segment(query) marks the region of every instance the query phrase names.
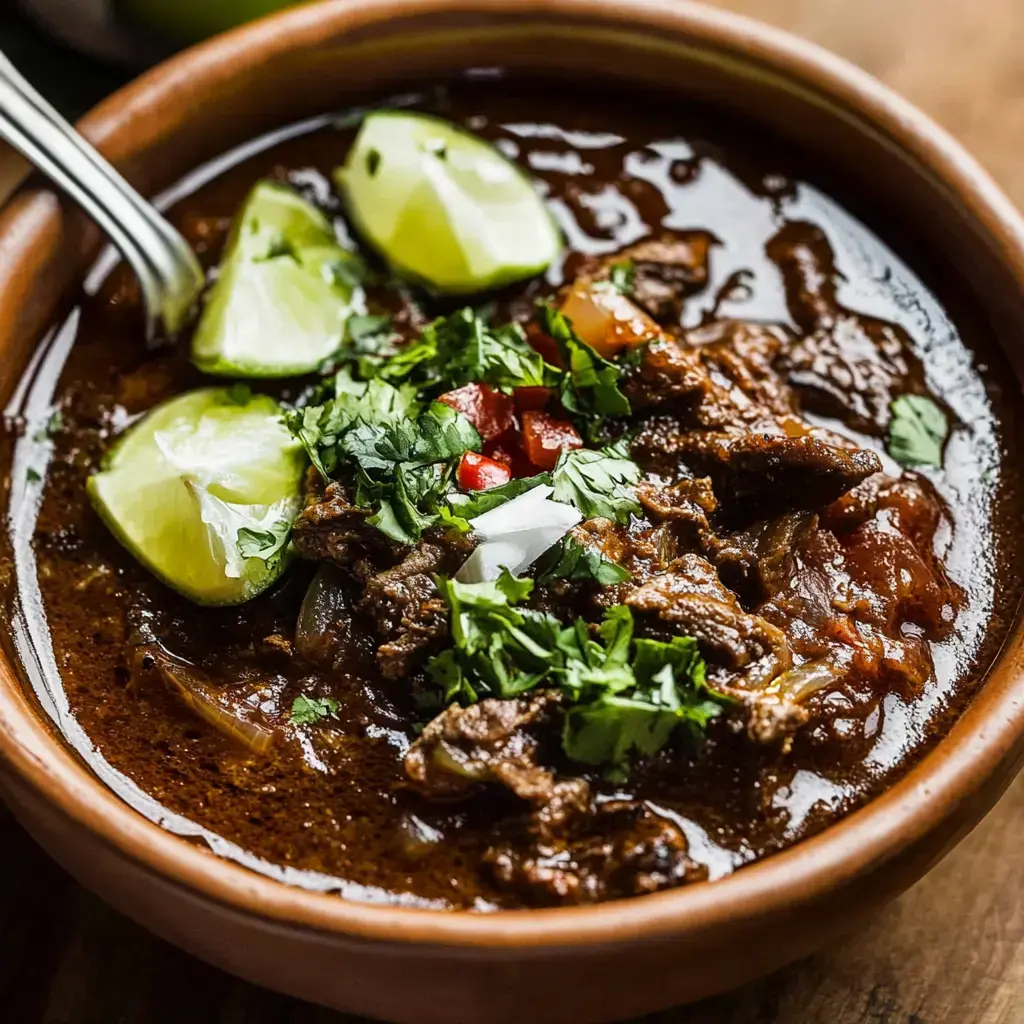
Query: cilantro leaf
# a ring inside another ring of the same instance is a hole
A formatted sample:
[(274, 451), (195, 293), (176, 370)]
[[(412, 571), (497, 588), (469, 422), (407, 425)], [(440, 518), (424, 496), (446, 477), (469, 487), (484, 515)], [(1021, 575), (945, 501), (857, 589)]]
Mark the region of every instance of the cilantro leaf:
[(244, 558), (258, 558), (268, 562), (277, 557), (287, 544), (290, 537), (292, 525), (291, 520), (281, 519), (264, 528), (241, 527), (237, 533), (236, 542), (240, 555)]
[(366, 521), (397, 542), (412, 545), (418, 541), (423, 531), (439, 521), (441, 515), (434, 511), (447, 486), (446, 475), (437, 472), (435, 466), (414, 466), (399, 464), (395, 469), (393, 486), (390, 492), (380, 498), (378, 511)]
[(346, 335), (350, 343), (356, 344), (378, 339), (382, 337), (389, 338), (393, 336), (391, 316), (385, 314), (351, 314), (346, 321)]
[(330, 479), (337, 467), (340, 453), (338, 447), (341, 436), (357, 422), (373, 425), (398, 423), (417, 416), (419, 409), (415, 388), (407, 386), (397, 388), (381, 380), (355, 381), (345, 368), (335, 375), (331, 394), (321, 391), (317, 397), (320, 403), (286, 411), (283, 422), (303, 445), (312, 463), (325, 479)]
[(560, 398), (565, 408), (577, 415), (594, 418), (630, 415), (631, 405), (618, 386), (623, 371), (620, 366), (602, 357), (576, 335), (570, 320), (549, 303), (538, 306), (537, 319), (541, 328), (557, 345), (566, 371), (561, 381)]
[(632, 290), (636, 271), (635, 265), (632, 260), (625, 260), (611, 265), (608, 280), (611, 286), (621, 293), (626, 294)]
[(394, 330), (391, 317), (384, 314), (357, 314), (349, 316), (346, 322), (346, 345), (331, 358), (354, 363), (361, 378), (375, 379), (383, 365), (400, 351), (401, 336)]
[(458, 694), (472, 702), (480, 694), (511, 698), (535, 687), (550, 673), (553, 664), (554, 644), (561, 629), (560, 623), (553, 616), (513, 606), (527, 598), (533, 587), (533, 580), (513, 577), (506, 569), (497, 581), (466, 585), (443, 577), (436, 580), (438, 589), (450, 608), (454, 648), (432, 658), (427, 665), (428, 673), (435, 684), (443, 686), (448, 699)]
[(329, 717), (336, 718), (340, 706), (338, 701), (329, 697), (309, 697), (303, 694), (293, 700), (290, 716), (291, 723), (296, 725), (315, 724)]
[(902, 395), (894, 400), (891, 406), (892, 417), (889, 428), (888, 449), (890, 455), (904, 466), (930, 465), (941, 469), (943, 447), (949, 432), (949, 426), (946, 415), (934, 401), (926, 396), (912, 395)]
[(631, 514), (641, 511), (633, 486), (640, 478), (640, 469), (627, 454), (622, 443), (600, 449), (580, 449), (563, 451), (552, 473), (553, 499), (576, 506), (586, 518), (603, 517), (619, 523), (627, 523)]
[(643, 639), (635, 639), (632, 669), (637, 684), (632, 693), (624, 694), (609, 688), (594, 699), (568, 708), (563, 728), (563, 748), (571, 759), (591, 765), (611, 765), (613, 778), (624, 778), (626, 762), (634, 751), (649, 756), (661, 749), (678, 726), (684, 723), (697, 732), (703, 731), (711, 719), (721, 713), (720, 698), (705, 686), (705, 665), (698, 652), (696, 640), (691, 637), (676, 637), (668, 643)]
[(479, 451), (483, 441), (470, 421), (460, 412), (441, 402), (433, 402), (417, 421), (420, 434), (416, 447), (417, 456), (424, 462), (435, 462), (460, 456), (467, 451)]
[(554, 385), (561, 375), (558, 370), (545, 364), (541, 355), (529, 346), (521, 329), (514, 323), (495, 329), (477, 312), (468, 307), (431, 323), (416, 341), (400, 349), (380, 369), (380, 375), (391, 381), (410, 380), (437, 393), (459, 387), (472, 382), (485, 383), (509, 392), (516, 387)]
[(569, 533), (556, 548), (557, 559), (542, 574), (539, 578), (544, 581), (563, 579), (573, 581), (593, 581), (602, 586), (616, 585), (630, 579), (630, 572), (596, 548), (582, 543)]

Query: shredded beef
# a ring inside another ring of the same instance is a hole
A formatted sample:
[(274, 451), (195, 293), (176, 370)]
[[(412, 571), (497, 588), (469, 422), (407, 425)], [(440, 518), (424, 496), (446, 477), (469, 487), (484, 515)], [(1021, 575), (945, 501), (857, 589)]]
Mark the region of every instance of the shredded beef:
[(644, 894), (707, 879), (707, 868), (694, 862), (689, 856), (687, 839), (679, 827), (643, 802), (619, 800), (600, 805), (585, 817), (573, 818), (568, 828), (544, 829), (533, 819), (526, 828), (532, 843), (522, 842), (522, 837), (490, 848), (483, 861), (497, 885), (515, 891), (526, 902), (533, 905), (576, 904)]
[(467, 707), (452, 705), (432, 720), (407, 752), (404, 763), (407, 777), (428, 796), (448, 798), (464, 796), (486, 782), (503, 785), (522, 798), (538, 804), (549, 802), (554, 784), (551, 773), (536, 764), (537, 738), (533, 729), (550, 712), (554, 700), (543, 694), (535, 694), (527, 698), (508, 700), (489, 698)]
[(395, 548), (383, 534), (367, 522), (370, 511), (354, 505), (350, 485), (340, 481), (333, 481), (325, 486), (318, 472), (311, 468), (308, 477), (306, 505), (293, 524), (292, 540), (298, 553), (304, 558), (319, 561), (331, 561), (340, 566), (348, 566), (371, 551), (384, 551)]
[(381, 642), (377, 654), (378, 665), (385, 678), (394, 679), (408, 675), (431, 650), (439, 647), (448, 634), (447, 608), (434, 583), (434, 574), (452, 575), (470, 553), (472, 544), (463, 538), (443, 536), (430, 541), (424, 540), (396, 565), (383, 571), (367, 573), (364, 566), (359, 567), (366, 576), (364, 592), (358, 607), (373, 618)]
[(868, 450), (839, 448), (809, 435), (792, 437), (763, 433), (730, 434), (693, 431), (670, 433), (662, 421), (654, 421), (641, 431), (632, 447), (638, 459), (656, 461), (663, 465), (670, 459), (675, 459), (696, 475), (711, 477), (717, 500), (727, 507), (731, 516), (750, 520), (801, 509), (815, 509), (828, 504), (882, 468), (878, 456)]
[(584, 264), (579, 273), (597, 280), (608, 276), (614, 266), (626, 263), (632, 265), (632, 280), (627, 292), (629, 298), (661, 323), (670, 326), (679, 324), (685, 299), (703, 289), (707, 284), (710, 249), (720, 242), (712, 233), (701, 230), (690, 230), (646, 239), (606, 257)]

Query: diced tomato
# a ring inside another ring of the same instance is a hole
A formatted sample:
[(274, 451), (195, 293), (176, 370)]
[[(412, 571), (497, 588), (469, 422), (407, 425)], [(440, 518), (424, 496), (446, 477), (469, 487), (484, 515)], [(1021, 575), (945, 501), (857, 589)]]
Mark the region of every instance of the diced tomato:
[(514, 403), (513, 398), (482, 383), (471, 383), (440, 396), (438, 400), (457, 410), (467, 417), (484, 440), (494, 438), (504, 433), (514, 425)]
[(485, 442), (483, 449), (485, 455), (508, 466), (514, 479), (529, 476), (536, 474), (536, 469), (529, 460), (522, 448), (521, 438), (517, 430), (510, 430), (499, 437)]
[(556, 341), (544, 332), (534, 323), (529, 323), (526, 328), (527, 341), (532, 348), (541, 355), (545, 362), (551, 365), (560, 367), (562, 365), (561, 356)]
[(553, 469), (560, 453), (566, 449), (577, 449), (582, 447), (582, 439), (571, 423), (556, 419), (543, 411), (526, 411), (521, 415), (523, 441), (526, 453), (531, 462), (541, 469), (549, 470)]
[(543, 410), (548, 406), (554, 393), (554, 389), (541, 386), (518, 387), (514, 391), (514, 397), (516, 405), (519, 410)]
[(457, 472), (457, 479), (459, 486), (466, 490), (486, 490), (509, 482), (512, 477), (511, 469), (503, 463), (477, 453), (467, 451), (462, 455)]
[(618, 291), (604, 282), (596, 284), (582, 277), (574, 283), (561, 305), (560, 312), (570, 320), (578, 337), (603, 357), (609, 358), (625, 348), (634, 347), (661, 336), (661, 329), (647, 314)]

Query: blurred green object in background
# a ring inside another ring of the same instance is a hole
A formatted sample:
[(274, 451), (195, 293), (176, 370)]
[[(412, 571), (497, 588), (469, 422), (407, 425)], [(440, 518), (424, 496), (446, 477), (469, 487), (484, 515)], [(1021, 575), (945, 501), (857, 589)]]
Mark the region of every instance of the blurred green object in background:
[(178, 44), (189, 44), (251, 20), (296, 4), (305, 0), (115, 0), (116, 9), (137, 23), (158, 32), (170, 42)]

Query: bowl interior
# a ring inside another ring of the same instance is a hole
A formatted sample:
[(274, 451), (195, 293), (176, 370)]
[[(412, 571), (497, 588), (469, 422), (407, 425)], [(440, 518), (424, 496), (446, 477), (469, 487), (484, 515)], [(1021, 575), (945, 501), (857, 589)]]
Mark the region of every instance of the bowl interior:
[[(987, 317), (996, 337), (1015, 338), (1024, 322), (1024, 229), (1017, 214), (981, 171), (929, 122), (865, 76), (787, 37), (690, 4), (635, 3), (610, 6), (591, 0), (516, 4), (377, 0), (360, 4), (338, 1), (285, 14), (204, 45), (152, 71), (88, 115), (81, 127), (135, 185), (152, 196), (201, 162), (279, 125), (474, 68), (495, 68), (604, 87), (619, 81), (640, 85), (659, 104), (709, 103), (740, 113), (784, 139), (830, 173), (899, 252), (906, 237), (937, 275), (954, 275)], [(0, 749), (15, 773), (65, 814), (151, 868), (221, 901), (251, 908), (269, 917), (378, 938), (392, 937), (399, 926), (404, 940), (549, 944), (612, 941), (617, 928), (643, 925), (646, 937), (668, 929), (714, 927), (791, 902), (819, 899), (843, 880), (914, 842), (959, 806), (964, 828), (981, 813), (969, 799), (993, 771), (1008, 777), (1021, 757), (1021, 640), (1016, 630), (974, 706), (944, 743), (888, 795), (813, 841), (722, 882), (608, 907), (507, 915), (498, 929), (480, 917), (359, 906), (281, 886), (187, 845), (139, 818), (92, 777), (57, 739), (56, 730), (22, 687), (19, 653), (5, 637), (6, 667), (0, 668)], [(0, 393), (8, 403), (40, 337), (95, 256), (101, 239), (82, 215), (33, 181), (13, 202), (0, 221)], [(1022, 353), (1008, 341), (1005, 348), (1019, 377)], [(888, 889), (895, 893), (907, 880), (893, 878)], [(984, 715), (997, 718), (984, 735)]]

